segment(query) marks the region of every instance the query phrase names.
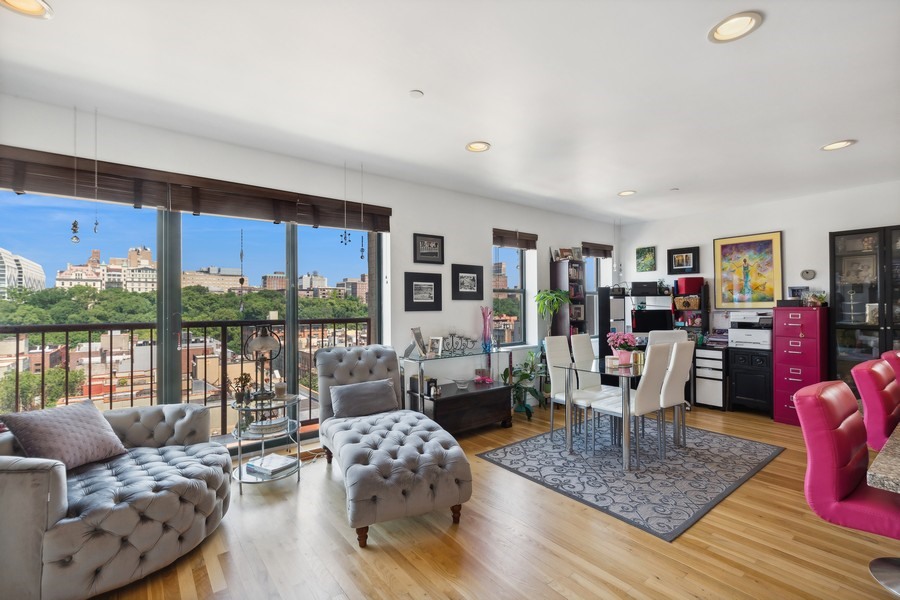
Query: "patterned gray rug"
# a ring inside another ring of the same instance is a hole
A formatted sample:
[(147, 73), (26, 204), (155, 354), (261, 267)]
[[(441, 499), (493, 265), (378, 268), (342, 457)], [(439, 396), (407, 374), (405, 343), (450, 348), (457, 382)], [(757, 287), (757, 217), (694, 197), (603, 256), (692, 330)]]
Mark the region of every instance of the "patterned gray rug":
[[(621, 466), (621, 447), (611, 445), (608, 419), (601, 419), (596, 435), (596, 453), (585, 452), (583, 432), (574, 436), (574, 455), (564, 449), (564, 431), (557, 429), (551, 442), (550, 432), (477, 455), (484, 459), (626, 522), (670, 542), (690, 527), (712, 508), (776, 457), (784, 448), (688, 427), (686, 448), (674, 448), (671, 443), (672, 425), (667, 425), (669, 443), (665, 462), (657, 457), (657, 436), (655, 419), (647, 419), (645, 433), (641, 440), (641, 467), (626, 473)], [(632, 450), (632, 468), (636, 458)]]

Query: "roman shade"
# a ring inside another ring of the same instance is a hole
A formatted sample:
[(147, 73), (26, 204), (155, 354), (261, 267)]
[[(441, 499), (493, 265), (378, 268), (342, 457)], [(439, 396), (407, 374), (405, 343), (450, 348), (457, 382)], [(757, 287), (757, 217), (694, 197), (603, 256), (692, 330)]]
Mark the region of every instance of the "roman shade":
[(167, 208), (173, 211), (288, 222), (314, 226), (344, 227), (346, 214), (354, 215), (351, 224), (353, 229), (380, 232), (389, 231), (391, 208), (317, 196), (119, 164), (39, 151), (0, 145), (0, 188), (8, 188), (17, 193), (34, 193), (108, 201), (132, 205), (136, 208), (149, 207)]
[(493, 246), (509, 247), (523, 249), (536, 249), (536, 244), (538, 237), (536, 234), (526, 233), (518, 231), (504, 230), (495, 228), (493, 231)]

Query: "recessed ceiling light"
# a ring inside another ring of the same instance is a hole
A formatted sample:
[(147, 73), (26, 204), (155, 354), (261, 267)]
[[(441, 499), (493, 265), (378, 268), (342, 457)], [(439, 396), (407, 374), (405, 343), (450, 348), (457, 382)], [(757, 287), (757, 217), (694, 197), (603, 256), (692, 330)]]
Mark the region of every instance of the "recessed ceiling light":
[(490, 143), (483, 141), (474, 141), (466, 144), (466, 149), (471, 152), (484, 152), (490, 149), (491, 146)]
[(637, 193), (635, 190), (625, 190), (618, 193), (618, 196), (624, 197), (633, 195)]
[(53, 11), (48, 3), (42, 0), (0, 0), (0, 5), (23, 15), (39, 18), (48, 19), (53, 17)]
[(414, 99), (418, 99), (423, 97), (424, 93), (420, 90), (416, 89), (413, 89), (409, 91), (409, 96)]
[(830, 151), (842, 149), (857, 143), (857, 140), (849, 139), (834, 142), (821, 147), (821, 150)]
[(720, 22), (709, 32), (708, 37), (709, 41), (716, 43), (724, 43), (737, 40), (747, 35), (759, 27), (763, 20), (763, 16), (757, 12), (750, 11), (735, 14), (728, 17)]

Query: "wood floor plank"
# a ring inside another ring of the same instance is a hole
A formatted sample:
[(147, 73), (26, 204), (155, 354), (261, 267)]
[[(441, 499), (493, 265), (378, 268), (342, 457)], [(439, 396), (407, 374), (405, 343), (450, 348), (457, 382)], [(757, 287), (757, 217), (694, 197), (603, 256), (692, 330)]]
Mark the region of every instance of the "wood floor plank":
[(299, 485), (293, 477), (267, 485), (245, 486), (242, 497), (234, 487), (231, 507), (217, 531), (197, 549), (161, 571), (105, 597), (118, 599), (185, 600), (191, 598), (356, 600), (410, 598), (450, 599), (709, 598), (749, 599), (890, 598), (868, 573), (868, 561), (881, 556), (900, 556), (900, 541), (834, 526), (821, 520), (809, 510), (802, 492), (807, 457), (800, 430), (755, 414), (695, 408), (688, 415), (688, 425), (786, 447), (777, 458), (670, 544), (643, 531), (481, 459), (475, 455), (549, 430), (548, 409), (537, 409), (531, 423), (516, 413), (513, 428), (488, 427), (457, 437), (473, 466), (473, 498), (463, 506), (460, 525), (452, 524), (449, 511), (374, 525), (369, 529), (369, 548), (358, 549), (355, 531), (348, 526), (341, 470), (321, 459), (305, 460)]

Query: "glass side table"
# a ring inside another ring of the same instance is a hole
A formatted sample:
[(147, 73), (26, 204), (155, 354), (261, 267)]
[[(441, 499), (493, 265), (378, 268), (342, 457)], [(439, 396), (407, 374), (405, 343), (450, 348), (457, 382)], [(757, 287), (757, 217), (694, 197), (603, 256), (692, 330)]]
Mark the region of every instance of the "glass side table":
[[(286, 478), (296, 473), (299, 484), (301, 467), (298, 422), (291, 414), (296, 414), (300, 397), (296, 395), (288, 395), (284, 397), (261, 401), (256, 401), (245, 404), (233, 402), (231, 406), (238, 414), (238, 421), (233, 432), (234, 437), (238, 440), (238, 467), (234, 476), (239, 484), (239, 493), (242, 493), (242, 484), (259, 484)], [(296, 457), (290, 457), (266, 451), (267, 445), (287, 437), (295, 445)], [(243, 457), (243, 444), (250, 440), (259, 442), (260, 454), (245, 461)]]

